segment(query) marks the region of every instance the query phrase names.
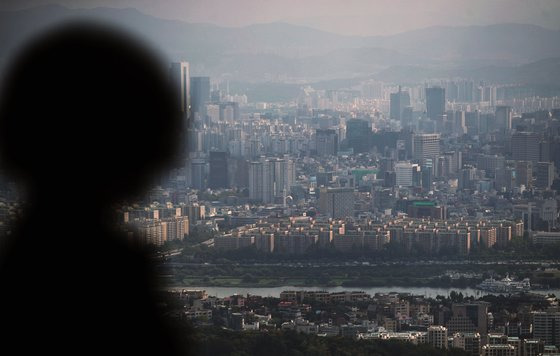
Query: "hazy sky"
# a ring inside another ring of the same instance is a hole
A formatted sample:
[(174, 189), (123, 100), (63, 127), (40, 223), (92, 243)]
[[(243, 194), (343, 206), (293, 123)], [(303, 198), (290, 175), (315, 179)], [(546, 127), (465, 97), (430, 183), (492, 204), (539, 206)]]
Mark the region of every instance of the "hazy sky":
[(369, 35), (390, 34), (437, 25), (483, 25), (501, 23), (529, 23), (560, 30), (560, 0), (159, 0), (31, 0), (0, 0), (0, 9), (12, 9), (50, 3), (56, 3), (71, 7), (132, 7), (148, 14), (164, 18), (216, 24), (224, 26), (241, 26), (279, 21), (303, 25), (342, 34)]

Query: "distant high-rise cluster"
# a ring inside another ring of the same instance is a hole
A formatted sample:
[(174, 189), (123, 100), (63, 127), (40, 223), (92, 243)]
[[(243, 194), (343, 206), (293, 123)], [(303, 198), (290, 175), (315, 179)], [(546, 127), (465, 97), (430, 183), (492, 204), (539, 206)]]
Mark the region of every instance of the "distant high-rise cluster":
[[(227, 213), (223, 221), (249, 221), (266, 216), (309, 216), (321, 219), (370, 219), (383, 222), (399, 216), (443, 220), (451, 217), (488, 218), (492, 221), (514, 220), (539, 243), (548, 243), (557, 238), (554, 231), (558, 225), (558, 200), (554, 194), (560, 162), (560, 110), (549, 108), (560, 103), (552, 98), (530, 98), (520, 86), (462, 79), (429, 80), (418, 84), (407, 82), (406, 87), (369, 79), (352, 88), (322, 89), (309, 85), (298, 88), (297, 99), (274, 102), (260, 101), (254, 91), (230, 87), (229, 78), (218, 78), (213, 82), (209, 76), (190, 76), (188, 62), (171, 64), (170, 74), (179, 89), (181, 108), (187, 122), (185, 164), (163, 181), (164, 199), (176, 204), (191, 201), (191, 195), (221, 200), (216, 215)], [(481, 245), (498, 249), (507, 247), (511, 239), (506, 227), (497, 226), (493, 229), (482, 229), (469, 248)], [(431, 237), (442, 243), (448, 237), (441, 232)], [(547, 107), (530, 112), (526, 108)], [(268, 241), (263, 236), (258, 244)]]

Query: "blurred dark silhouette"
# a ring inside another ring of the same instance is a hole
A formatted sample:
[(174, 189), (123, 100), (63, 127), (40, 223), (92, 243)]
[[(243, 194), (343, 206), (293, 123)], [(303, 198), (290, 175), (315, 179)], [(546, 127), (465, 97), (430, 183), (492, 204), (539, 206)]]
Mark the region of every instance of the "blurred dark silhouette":
[(3, 332), (0, 338), (0, 354), (31, 354), (37, 352), (52, 354), (177, 354), (183, 351), (181, 329), (160, 317), (156, 304), (156, 294), (159, 286), (154, 278), (154, 267), (139, 248), (133, 248), (114, 228), (111, 209), (114, 204), (141, 194), (164, 170), (172, 166), (177, 155), (182, 122), (174, 95), (169, 87), (165, 69), (158, 57), (132, 36), (115, 29), (90, 23), (73, 23), (62, 24), (42, 34), (22, 48), (5, 74), (0, 102), (0, 165), (25, 186), (25, 213), (0, 260), (0, 320)]

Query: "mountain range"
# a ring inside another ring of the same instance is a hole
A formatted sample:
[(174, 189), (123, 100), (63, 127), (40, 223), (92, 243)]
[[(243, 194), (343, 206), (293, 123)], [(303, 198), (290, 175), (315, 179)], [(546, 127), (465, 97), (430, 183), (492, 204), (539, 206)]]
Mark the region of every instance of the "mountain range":
[(187, 60), (191, 62), (193, 74), (250, 82), (263, 82), (278, 81), (295, 83), (312, 82), (341, 78), (370, 78), (399, 83), (419, 82), (430, 78), (461, 77), (506, 82), (551, 85), (560, 82), (560, 32), (532, 25), (520, 24), (500, 24), (488, 26), (448, 27), (433, 27), (386, 36), (347, 36), (284, 23), (257, 24), (238, 28), (233, 28), (163, 19), (144, 14), (134, 9), (97, 8), (93, 9), (69, 9), (55, 4), (22, 10), (0, 12), (0, 60), (5, 60), (15, 47), (32, 34), (56, 22), (75, 17), (93, 18), (117, 24), (144, 37), (171, 60)]

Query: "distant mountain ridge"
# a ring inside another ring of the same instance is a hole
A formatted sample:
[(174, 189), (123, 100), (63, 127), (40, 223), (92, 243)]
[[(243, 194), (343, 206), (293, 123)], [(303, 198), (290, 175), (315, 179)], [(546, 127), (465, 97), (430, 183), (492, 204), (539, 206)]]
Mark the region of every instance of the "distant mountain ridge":
[[(395, 77), (394, 72), (400, 70), (404, 73), (410, 72), (411, 78), (422, 73), (460, 73), (462, 69), (466, 74), (483, 67), (494, 67), (501, 71), (550, 58), (560, 57), (560, 32), (532, 25), (504, 24), (485, 26), (451, 27), (433, 27), (387, 36), (372, 36), (366, 37), (339, 35), (310, 28), (282, 23), (259, 24), (238, 28), (232, 28), (162, 19), (144, 14), (134, 9), (97, 8), (93, 9), (69, 9), (55, 4), (23, 10), (10, 12), (0, 12), (0, 58), (8, 53), (28, 35), (52, 23), (74, 17), (90, 17), (114, 23), (141, 34), (172, 60), (186, 59), (192, 63), (193, 73), (211, 75), (215, 77), (225, 75), (233, 79), (251, 81), (311, 81), (376, 75), (380, 78)], [(539, 63), (556, 74), (558, 61)], [(537, 78), (549, 80), (550, 76), (542, 74), (538, 69), (524, 68), (534, 72)]]

